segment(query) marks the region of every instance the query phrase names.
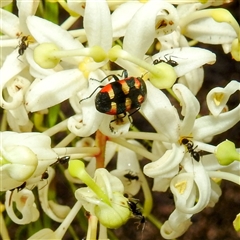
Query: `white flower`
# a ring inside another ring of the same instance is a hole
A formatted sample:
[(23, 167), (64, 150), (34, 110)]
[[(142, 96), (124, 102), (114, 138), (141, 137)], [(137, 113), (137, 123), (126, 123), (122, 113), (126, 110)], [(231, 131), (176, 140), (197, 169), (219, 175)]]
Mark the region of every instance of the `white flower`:
[[(20, 72), (28, 65), (24, 59), (21, 60), (17, 58), (19, 54), (16, 48), (19, 44), (20, 39), (17, 38), (23, 36), (21, 35), (27, 36), (29, 33), (26, 23), (26, 18), (30, 15), (34, 15), (38, 6), (39, 2), (37, 1), (32, 1), (24, 2), (18, 1), (17, 3), (19, 18), (7, 11), (0, 8), (1, 16), (2, 16), (0, 20), (1, 32), (7, 37), (3, 40), (1, 40), (2, 44), (2, 47), (14, 47), (11, 53), (5, 52), (7, 53), (4, 57), (5, 61), (2, 67), (0, 72), (1, 76), (1, 106), (5, 109), (14, 109), (21, 105), (23, 100), (23, 92), (21, 91), (14, 95), (10, 95), (9, 101), (5, 101), (3, 98), (3, 89), (8, 85), (9, 88), (14, 83), (13, 78), (18, 79)], [(28, 78), (28, 75), (25, 76)], [(31, 49), (27, 49), (27, 51)], [(21, 86), (19, 90), (21, 90)], [(8, 70), (11, 69), (11, 71)]]
[(217, 116), (223, 111), (230, 96), (238, 90), (239, 92), (240, 88), (240, 83), (235, 80), (232, 80), (225, 88), (217, 87), (215, 88), (210, 91), (207, 96), (207, 101), (208, 107), (211, 112), (214, 116)]
[[(158, 160), (144, 166), (144, 173), (148, 176), (154, 178), (154, 184), (153, 189), (156, 191), (166, 191), (169, 186), (174, 195), (176, 209), (173, 214), (185, 215), (180, 223), (175, 217), (170, 218), (161, 231), (169, 232), (170, 225), (175, 235), (169, 235), (169, 239), (173, 237), (179, 236), (183, 233), (182, 230), (186, 230), (189, 225), (189, 221), (184, 221), (192, 216), (191, 215), (200, 211), (207, 206), (210, 205), (212, 193), (211, 189), (212, 185), (208, 175), (202, 163), (195, 160), (191, 152), (189, 153), (187, 148), (182, 143), (182, 139), (189, 139), (193, 144), (193, 149), (196, 145), (199, 150), (204, 150), (213, 153), (215, 148), (202, 142), (202, 141), (209, 140), (215, 135), (227, 130), (239, 121), (238, 113), (239, 111), (239, 106), (228, 112), (219, 114), (219, 116), (204, 116), (196, 119), (200, 108), (198, 101), (186, 87), (180, 84), (174, 84), (173, 90), (179, 100), (182, 107), (182, 114), (184, 118), (180, 120), (175, 108), (173, 107), (163, 93), (157, 91), (148, 83), (148, 89), (150, 93), (155, 98), (148, 98), (142, 108), (144, 115), (151, 123), (158, 133), (160, 133), (162, 143), (156, 142), (153, 146), (153, 152), (157, 153), (161, 156)], [(183, 169), (179, 173), (179, 166)], [(178, 229), (178, 223), (180, 228)]]
[(89, 176), (84, 169), (84, 166), (82, 162), (75, 160), (71, 160), (69, 163), (69, 171), (72, 176), (80, 178), (89, 187), (83, 187), (77, 190), (75, 193), (76, 198), (83, 204), (84, 208), (88, 211), (93, 215), (97, 217), (101, 224), (108, 228), (117, 228), (124, 224), (128, 219), (130, 217), (131, 211), (130, 211), (127, 199), (123, 196), (123, 192), (124, 188), (120, 180), (114, 176), (109, 173), (106, 169), (96, 169), (94, 179)]
[(0, 138), (2, 139), (1, 160), (1, 170), (0, 174), (4, 180), (1, 186), (1, 191), (6, 191), (18, 187), (22, 184), (27, 181), (30, 185), (34, 183), (30, 179), (36, 179), (37, 183), (41, 178), (42, 174), (44, 173), (48, 166), (57, 160), (57, 154), (50, 148), (51, 140), (48, 136), (40, 133), (35, 133), (33, 132), (27, 133), (1, 132)]

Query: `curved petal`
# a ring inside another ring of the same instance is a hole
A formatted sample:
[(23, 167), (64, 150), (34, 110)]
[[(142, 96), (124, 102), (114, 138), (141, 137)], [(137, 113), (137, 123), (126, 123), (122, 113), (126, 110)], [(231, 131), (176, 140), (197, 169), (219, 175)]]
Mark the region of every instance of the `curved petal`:
[(216, 117), (211, 115), (212, 116), (206, 116), (196, 119), (192, 132), (195, 139), (200, 140), (209, 139), (207, 138), (212, 137), (225, 131), (229, 129), (237, 123), (239, 122), (239, 117), (240, 105), (237, 106), (237, 107), (232, 110), (228, 112), (223, 113)]
[(180, 105), (182, 106), (182, 110), (181, 113), (184, 117), (184, 118), (181, 123), (180, 128), (180, 135), (183, 136), (189, 136), (191, 132), (194, 125), (195, 120), (200, 110), (200, 105), (198, 101), (192, 93), (188, 88), (181, 84), (176, 84), (173, 86), (173, 90), (176, 95), (180, 101)]
[[(182, 213), (177, 212), (178, 216), (179, 214), (179, 219), (182, 221), (179, 223), (178, 221), (177, 227), (173, 229), (172, 226), (172, 225), (169, 220), (164, 223), (161, 228), (160, 232), (164, 239), (172, 239), (176, 238), (180, 236), (187, 231), (187, 230), (192, 223), (190, 219), (189, 219), (190, 217), (185, 220), (185, 219), (187, 215)], [(178, 211), (176, 210), (171, 214), (175, 214), (175, 211)], [(184, 220), (183, 222), (182, 220), (183, 218)]]
[[(139, 164), (138, 157), (137, 159), (137, 154), (133, 151), (119, 145), (117, 161), (117, 166), (115, 170), (111, 171), (111, 175), (112, 174), (118, 177), (123, 183), (125, 188), (125, 192), (132, 195), (132, 196), (136, 195), (139, 190), (140, 190), (141, 184), (139, 180), (138, 174), (141, 170)], [(131, 141), (133, 144), (136, 143)]]
[[(30, 190), (26, 189), (24, 189), (20, 191), (14, 190), (13, 192), (11, 191), (7, 191), (6, 193), (6, 197), (5, 204), (8, 215), (12, 220), (13, 221), (18, 224), (28, 224), (28, 223), (36, 221), (39, 217), (39, 211), (38, 211), (34, 202), (35, 200), (34, 194)], [(15, 201), (17, 210), (22, 213), (22, 217), (20, 218), (15, 214), (13, 206), (13, 201), (14, 203)]]
[(87, 113), (86, 111), (86, 116), (79, 114), (73, 116), (68, 119), (68, 129), (77, 136), (86, 137), (90, 136), (92, 134), (97, 131), (98, 128), (101, 123), (103, 116), (102, 114), (97, 112), (95, 108), (95, 106), (93, 106), (87, 110), (90, 111)]
[(51, 201), (48, 201), (48, 192), (50, 183), (53, 179), (55, 175), (55, 170), (49, 166), (48, 171), (49, 178), (45, 180), (40, 181), (38, 184), (38, 190), (39, 200), (40, 200), (43, 211), (52, 219), (55, 221), (60, 222), (62, 222), (66, 217), (70, 211), (70, 207), (56, 204)]
[(20, 33), (20, 27), (19, 18), (15, 15), (4, 9), (0, 8), (0, 12), (1, 20), (0, 29), (2, 33), (13, 38), (16, 38), (18, 33), (19, 35)]
[(147, 90), (147, 94), (151, 97), (147, 97), (144, 103), (142, 104), (140, 113), (142, 112), (146, 118), (156, 130), (157, 132), (161, 133), (168, 138), (172, 142), (176, 142), (179, 136), (179, 126), (180, 122), (178, 114), (176, 110), (171, 104), (169, 100), (164, 93), (160, 90), (154, 87), (150, 82), (146, 81)]
[(182, 151), (182, 147), (177, 147), (177, 145), (173, 144), (172, 147), (174, 147), (170, 150), (167, 150), (165, 153), (159, 160), (146, 164), (143, 169), (144, 174), (150, 177), (154, 178), (160, 176), (166, 178), (170, 178), (176, 175), (176, 174), (179, 170), (179, 165), (182, 160), (184, 152)]
[[(176, 27), (178, 20), (178, 16), (176, 10), (172, 5), (168, 3), (163, 1), (151, 0), (144, 4), (136, 13), (133, 17), (129, 24), (124, 38), (123, 45), (123, 49), (133, 55), (139, 58), (143, 58), (144, 54), (146, 53), (150, 46), (153, 42), (153, 40), (156, 36), (161, 34), (165, 35), (171, 33)], [(142, 21), (143, 16), (149, 16)], [(138, 41), (134, 40), (137, 39)]]
[(112, 44), (112, 28), (110, 15), (110, 11), (106, 1), (104, 0), (99, 0), (96, 5), (96, 0), (86, 0), (86, 4), (84, 18), (84, 28), (86, 32), (87, 37), (89, 46), (91, 47), (96, 46), (100, 46), (106, 51), (107, 51), (111, 48)]
[(36, 15), (34, 14), (36, 13), (40, 0), (30, 0), (28, 1), (18, 1), (16, 2), (18, 9), (18, 14), (20, 22), (21, 27), (21, 31), (25, 34), (28, 34), (29, 32), (26, 24), (26, 20), (28, 16)]
[(122, 4), (113, 12), (111, 16), (113, 32), (113, 36), (114, 38), (118, 38), (124, 36), (128, 25), (131, 20), (140, 7), (144, 4), (136, 1), (133, 2), (127, 2)]
[(38, 84), (34, 84), (33, 88), (29, 88), (26, 94), (26, 101), (25, 105), (27, 110), (33, 112), (45, 109), (55, 105), (69, 98), (73, 95), (77, 93), (86, 83), (85, 79), (82, 74), (78, 69), (72, 69), (63, 71), (50, 75), (37, 83)]
[(10, 177), (18, 181), (24, 181), (30, 177), (31, 177), (37, 167), (38, 163), (38, 160), (36, 155), (32, 150), (32, 149), (26, 146), (10, 144), (8, 146), (6, 143), (2, 143), (1, 150), (1, 166), (3, 166), (2, 170), (7, 172)]
[[(232, 26), (227, 23), (223, 22), (217, 22), (215, 21), (211, 18), (205, 18), (197, 20), (196, 20), (185, 26), (184, 31), (184, 35), (192, 39), (196, 40), (200, 42), (212, 44), (220, 44), (231, 43), (236, 37), (237, 39), (237, 35)], [(186, 16), (187, 19), (190, 16)], [(181, 23), (181, 17), (180, 19), (180, 25)]]
[(169, 188), (171, 180), (173, 179), (171, 178), (165, 178), (159, 177), (155, 177), (154, 179), (154, 183), (152, 189), (154, 191), (164, 192), (167, 191), (168, 187)]
[(228, 100), (230, 96), (238, 90), (240, 90), (240, 84), (238, 81), (232, 80), (225, 88), (217, 87), (215, 88), (210, 91), (207, 96), (207, 101), (208, 107), (211, 112), (214, 116), (218, 116), (226, 106)]
[[(211, 186), (209, 176), (200, 162), (193, 161), (193, 165), (188, 163), (188, 169), (189, 173), (182, 173), (175, 177), (170, 184), (171, 190), (175, 197), (175, 202), (176, 208), (184, 213), (193, 214), (197, 213), (204, 209), (208, 204), (210, 199), (211, 193)], [(186, 169), (187, 165), (184, 165), (185, 170)], [(196, 192), (198, 192), (198, 198), (197, 198)], [(182, 185), (182, 189), (178, 187)], [(197, 203), (195, 204), (196, 199)], [(194, 171), (193, 173), (192, 175), (192, 171)], [(187, 205), (186, 203), (187, 200)]]
[(99, 127), (99, 129), (104, 135), (112, 137), (118, 137), (127, 133), (128, 132), (131, 125), (131, 123), (128, 117), (129, 116), (127, 112), (127, 115), (123, 118), (116, 118), (116, 116), (110, 116), (106, 114), (104, 115), (102, 119), (103, 119)]
[(57, 237), (54, 231), (48, 228), (43, 228), (45, 229), (42, 229), (39, 231), (35, 233), (29, 238), (27, 240), (45, 239), (57, 239)]
[(208, 207), (214, 207), (215, 205), (218, 201), (222, 193), (222, 191), (218, 183), (215, 182), (211, 179), (210, 178), (211, 184), (211, 194), (210, 199), (208, 205)]
[(180, 47), (182, 48), (177, 48), (165, 50), (158, 53), (153, 56), (153, 60), (161, 60), (166, 62), (170, 60), (174, 60), (177, 64), (174, 68), (178, 77), (182, 76), (189, 72), (202, 66), (205, 64), (213, 64), (216, 60), (216, 55), (210, 51), (202, 48), (192, 47)]
[(190, 72), (187, 73), (183, 76), (178, 79), (178, 83), (180, 83), (188, 87), (193, 94), (194, 95), (196, 95), (201, 88), (204, 80), (204, 72), (203, 67), (202, 67), (195, 69)]
[[(1, 107), (5, 109), (14, 109), (21, 105), (23, 102), (23, 92), (21, 89), (15, 93), (13, 98), (11, 102), (7, 102), (4, 98), (3, 95), (3, 91), (7, 86), (8, 85), (14, 81), (13, 78), (18, 74), (27, 66), (26, 63), (22, 62), (18, 59), (17, 58), (18, 54), (17, 49), (10, 54), (9, 54), (3, 64), (3, 65), (0, 70), (1, 82), (0, 87), (1, 95), (0, 104), (1, 102)], [(11, 71), (8, 70), (11, 69)]]

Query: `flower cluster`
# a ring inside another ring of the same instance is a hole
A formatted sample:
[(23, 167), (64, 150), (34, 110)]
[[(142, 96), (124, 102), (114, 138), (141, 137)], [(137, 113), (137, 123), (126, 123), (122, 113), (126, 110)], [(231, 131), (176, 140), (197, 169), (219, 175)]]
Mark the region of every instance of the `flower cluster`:
[[(192, 223), (191, 219), (193, 215), (200, 212), (207, 207), (213, 207), (218, 202), (221, 192), (220, 180), (227, 180), (240, 185), (240, 155), (233, 142), (227, 139), (216, 146), (211, 144), (213, 137), (230, 129), (239, 122), (240, 104), (228, 109), (229, 100), (240, 88), (239, 80), (229, 80), (226, 86), (212, 88), (206, 96), (206, 104), (210, 114), (202, 116), (200, 112), (201, 104), (196, 96), (201, 90), (204, 80), (204, 72), (203, 65), (216, 63), (217, 59), (214, 53), (202, 47), (196, 47), (197, 43), (221, 45), (224, 53), (231, 54), (232, 62), (240, 62), (240, 26), (229, 11), (218, 7), (231, 1), (225, 0), (183, 1), (174, 0), (124, 1), (99, 0), (44, 2), (31, 0), (26, 2), (17, 0), (17, 14), (12, 13), (11, 1), (5, 1), (0, 3), (1, 53), (0, 85), (1, 95), (0, 169), (2, 198), (1, 222), (3, 230), (1, 233), (4, 240), (9, 237), (3, 214), (19, 225), (27, 225), (42, 219), (38, 204), (39, 201), (43, 210), (52, 220), (61, 223), (56, 230), (46, 227), (36, 229), (28, 239), (62, 239), (76, 215), (84, 208), (85, 216), (81, 221), (88, 221), (88, 228), (85, 239), (110, 239), (107, 229), (116, 229), (127, 223), (130, 217), (138, 220), (144, 235), (144, 225), (152, 223), (158, 227), (163, 238), (174, 239), (184, 234)], [(59, 204), (48, 197), (52, 193), (50, 183), (55, 180), (56, 173), (55, 168), (60, 169), (71, 189), (75, 200), (74, 206)], [(162, 225), (152, 215), (153, 204), (152, 191), (165, 192), (170, 190), (173, 195), (174, 210)], [(59, 3), (69, 16), (61, 24), (57, 24), (59, 15)], [(133, 126), (137, 118), (133, 115), (138, 110), (139, 118), (145, 120), (139, 130)], [(240, 215), (233, 222), (237, 232), (240, 228)], [(141, 190), (144, 196), (142, 207), (137, 197)], [(149, 185), (148, 178), (153, 179), (153, 187)], [(143, 158), (148, 159), (146, 164), (141, 163)], [(68, 169), (64, 169), (63, 164), (68, 164)], [(36, 186), (38, 190), (38, 195), (34, 190)]]

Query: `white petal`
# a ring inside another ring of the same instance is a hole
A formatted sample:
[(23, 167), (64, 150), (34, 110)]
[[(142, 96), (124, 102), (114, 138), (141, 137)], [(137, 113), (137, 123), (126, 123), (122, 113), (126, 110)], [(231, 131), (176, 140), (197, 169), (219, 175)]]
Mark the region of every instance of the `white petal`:
[(7, 35), (13, 38), (16, 38), (18, 33), (19, 35), (20, 33), (20, 27), (19, 20), (17, 16), (13, 14), (8, 11), (1, 8), (0, 7), (0, 12), (1, 20), (0, 29), (2, 33)]
[(57, 239), (57, 237), (54, 231), (50, 229), (46, 228), (45, 228), (43, 229), (42, 229), (35, 233), (29, 238), (27, 240), (45, 239)]
[(124, 187), (121, 181), (116, 177), (109, 173), (106, 169), (102, 168), (96, 169), (94, 179), (97, 184), (102, 188), (109, 198), (110, 200), (112, 196), (112, 195), (114, 192), (118, 192), (123, 193), (124, 191)]
[(207, 116), (206, 116), (196, 119), (192, 133), (193, 133), (194, 138), (201, 140), (208, 139), (229, 129), (239, 122), (239, 117), (240, 105), (237, 106), (237, 107), (232, 110), (228, 112), (223, 113), (216, 117), (212, 116), (213, 115)]
[[(27, 24), (29, 29), (31, 33), (38, 43), (42, 43), (49, 42), (54, 43), (59, 47), (65, 50), (75, 49), (79, 48), (83, 48), (82, 44), (77, 40), (76, 40), (72, 37), (70, 33), (63, 29), (59, 26), (51, 22), (41, 18), (34, 16), (29, 16), (27, 19)], [(78, 60), (82, 59), (78, 57), (74, 57)]]
[[(231, 43), (236, 37), (237, 39), (237, 35), (232, 26), (227, 23), (223, 22), (217, 22), (215, 21), (211, 18), (203, 18), (205, 19), (196, 20), (192, 22), (185, 27), (184, 35), (192, 39), (196, 40), (200, 42), (214, 44), (218, 44)], [(180, 21), (181, 23), (181, 18)]]
[(215, 182), (211, 179), (210, 178), (211, 184), (211, 194), (210, 199), (208, 205), (208, 207), (214, 207), (215, 205), (218, 201), (222, 193), (222, 191), (218, 183)]
[(187, 231), (187, 230), (192, 223), (190, 219), (190, 216), (182, 213), (176, 210), (171, 214), (170, 218), (175, 218), (175, 214), (178, 215), (178, 219), (181, 221), (176, 223), (179, 223), (174, 227), (176, 228), (171, 228), (174, 226), (172, 225), (170, 220), (166, 221), (162, 226), (160, 232), (164, 239), (172, 239), (177, 238)]
[(226, 106), (227, 102), (231, 95), (237, 91), (238, 90), (240, 90), (240, 83), (236, 81), (231, 81), (225, 88), (217, 87), (213, 89), (208, 93), (207, 97), (207, 101), (208, 107), (211, 112), (214, 116), (218, 116)]
[[(115, 169), (124, 170), (130, 170), (136, 172), (140, 171), (139, 161), (138, 160), (137, 155), (134, 151), (130, 150), (127, 148), (120, 146), (119, 147), (118, 151), (117, 164), (117, 168)], [(129, 142), (135, 145), (141, 146), (140, 144), (136, 144), (136, 142), (134, 141), (129, 140), (128, 142)]]
[(181, 123), (181, 126), (180, 135), (185, 136), (189, 136), (191, 132), (194, 125), (195, 120), (200, 110), (200, 105), (198, 101), (188, 88), (181, 84), (176, 84), (173, 86), (173, 90), (176, 95), (180, 101), (180, 105), (182, 106), (182, 110), (181, 113), (184, 117), (184, 118)]
[(133, 17), (134, 15), (143, 4), (139, 2), (135, 1), (136, 2), (127, 2), (122, 4), (113, 12), (111, 16), (113, 31), (113, 36), (114, 38), (118, 38), (124, 36), (126, 31), (126, 29), (129, 23)]
[[(189, 165), (189, 172), (195, 171), (192, 173), (184, 173), (180, 174), (173, 179), (170, 186), (171, 190), (175, 197), (175, 202), (176, 208), (185, 213), (194, 214), (199, 212), (205, 208), (208, 204), (210, 199), (211, 193), (211, 188), (210, 181), (209, 177), (207, 173), (200, 162), (193, 161), (193, 165)], [(177, 185), (186, 181), (185, 188), (181, 191), (178, 190)], [(198, 199), (194, 198), (197, 198), (196, 191), (198, 192)], [(198, 201), (195, 205), (196, 199)], [(197, 188), (195, 191), (195, 186)], [(187, 200), (187, 205), (186, 203)]]
[[(142, 104), (141, 109), (145, 117), (151, 124), (156, 130), (158, 132), (159, 132), (168, 138), (173, 142), (177, 141), (178, 137), (179, 129), (179, 125), (180, 123), (178, 114), (176, 110), (171, 104), (169, 100), (164, 93), (160, 90), (154, 87), (150, 82), (146, 81), (147, 90), (147, 97), (144, 103)], [(148, 97), (149, 94), (150, 97)]]
[(4, 181), (1, 181), (0, 190), (0, 191), (4, 192), (8, 190), (12, 190), (16, 188), (21, 186), (25, 181), (21, 181), (21, 182), (16, 180), (9, 176), (8, 172), (6, 170), (6, 165), (0, 167), (0, 179), (4, 179)]
[(86, 110), (84, 115), (80, 114), (75, 115), (69, 118), (68, 121), (68, 129), (77, 136), (86, 137), (87, 137), (96, 132), (102, 120), (103, 116), (102, 114), (97, 112), (95, 108), (95, 106), (91, 106), (91, 109), (90, 106), (87, 112)]
[(4, 100), (3, 95), (3, 90), (10, 81), (27, 66), (26, 63), (22, 62), (18, 59), (17, 60), (18, 53), (16, 49), (15, 51), (10, 54), (6, 59), (3, 64), (2, 68), (0, 69), (1, 83), (0, 87), (1, 95), (1, 107), (5, 109), (13, 109), (19, 106), (23, 101), (23, 91), (21, 90), (14, 94), (14, 97), (11, 102), (8, 102)]
[(154, 191), (164, 192), (167, 191), (168, 187), (169, 189), (170, 183), (172, 178), (163, 178), (159, 176), (160, 177), (155, 177), (154, 179), (154, 183), (152, 189)]
[(48, 108), (57, 104), (69, 98), (82, 88), (85, 83), (84, 79), (81, 73), (78, 69), (71, 69), (59, 72), (58, 72), (47, 77), (35, 84), (33, 88), (30, 87), (26, 95), (26, 109), (32, 112)]
[[(171, 33), (175, 29), (177, 22), (177, 16), (176, 9), (172, 5), (168, 3), (163, 1), (159, 1), (151, 0), (144, 4), (136, 13), (133, 17), (127, 28), (123, 43), (123, 49), (133, 55), (137, 57), (142, 58), (149, 48), (153, 42), (154, 38), (159, 34), (164, 32), (164, 35)], [(155, 25), (159, 23), (164, 22), (166, 26), (160, 27)], [(143, 20), (143, 16), (149, 16)]]
[(153, 56), (153, 60), (157, 59), (160, 60), (166, 61), (171, 60), (175, 61), (179, 64), (173, 68), (175, 70), (178, 77), (182, 76), (187, 73), (204, 65), (205, 64), (213, 64), (216, 60), (216, 55), (210, 51), (205, 49), (194, 47), (183, 47), (181, 48), (177, 48), (165, 50), (156, 54)]
[(188, 87), (193, 94), (193, 95), (197, 96), (196, 95), (201, 88), (204, 80), (204, 72), (203, 67), (199, 67), (201, 68), (197, 68), (187, 73), (183, 76), (178, 79), (178, 83), (181, 83)]
[(21, 27), (21, 31), (25, 34), (27, 34), (29, 32), (26, 24), (26, 20), (28, 16), (36, 15), (35, 14), (36, 12), (40, 1), (38, 0), (29, 0), (27, 1), (17, 1), (18, 13), (19, 18)]
[(105, 0), (99, 0), (96, 5), (96, 0), (87, 0), (86, 3), (84, 18), (84, 29), (85, 29), (88, 41), (90, 47), (96, 46), (100, 46), (106, 51), (107, 51), (111, 48), (112, 44), (112, 29), (110, 15), (110, 11), (108, 6)]
[(9, 164), (5, 164), (5, 169), (3, 170), (7, 171), (10, 177), (18, 181), (24, 181), (30, 177), (31, 177), (37, 167), (38, 163), (38, 160), (36, 155), (30, 148), (25, 146), (15, 145), (12, 143), (6, 146), (6, 142), (2, 144), (1, 154), (4, 160), (10, 163)]
[(112, 116), (110, 115), (104, 114), (102, 119), (103, 119), (99, 127), (99, 129), (104, 135), (112, 137), (118, 137), (127, 133), (128, 132), (131, 125), (131, 123), (128, 118), (128, 115), (121, 119), (119, 123), (118, 124), (118, 120), (116, 121), (115, 122), (116, 116)]
[(163, 156), (159, 159), (156, 161), (149, 163), (145, 165), (143, 171), (145, 175), (155, 178), (155, 177), (160, 176), (166, 178), (170, 178), (176, 175), (179, 170), (179, 164), (182, 160), (184, 154), (181, 147), (177, 147), (177, 145), (173, 144), (173, 149), (171, 150), (167, 150)]

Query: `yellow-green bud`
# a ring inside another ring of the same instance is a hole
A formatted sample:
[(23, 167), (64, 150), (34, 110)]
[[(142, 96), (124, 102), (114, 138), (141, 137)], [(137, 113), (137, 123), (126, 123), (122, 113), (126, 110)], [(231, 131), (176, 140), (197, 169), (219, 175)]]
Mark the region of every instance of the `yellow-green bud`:
[(59, 51), (58, 47), (55, 44), (51, 43), (45, 43), (41, 44), (34, 49), (34, 59), (37, 64), (41, 67), (46, 69), (50, 69), (55, 67), (60, 61), (60, 59), (52, 56), (51, 54), (56, 51)]
[(131, 216), (131, 212), (127, 202), (127, 198), (126, 198), (120, 193), (116, 192), (114, 193), (113, 194), (113, 198), (111, 202), (111, 207), (107, 204), (103, 203), (99, 205), (96, 206), (94, 211), (96, 216), (101, 224), (108, 228), (113, 229), (117, 228), (121, 226), (126, 223), (126, 222), (129, 218)]
[(214, 153), (218, 161), (221, 165), (228, 165), (232, 163), (234, 161), (240, 161), (240, 153), (237, 152), (234, 143), (228, 140), (225, 141), (219, 144), (216, 148), (215, 153)]

